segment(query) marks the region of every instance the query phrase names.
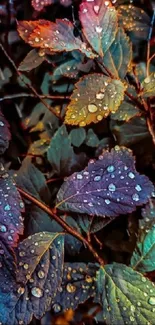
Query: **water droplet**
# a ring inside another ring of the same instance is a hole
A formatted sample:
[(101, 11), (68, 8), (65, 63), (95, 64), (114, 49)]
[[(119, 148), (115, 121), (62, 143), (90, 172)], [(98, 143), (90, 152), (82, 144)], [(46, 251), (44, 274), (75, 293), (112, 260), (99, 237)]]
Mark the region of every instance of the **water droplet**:
[(23, 257), (24, 255), (25, 257), (25, 252), (24, 251), (20, 251), (19, 254), (19, 256)]
[(85, 121), (81, 121), (79, 124), (79, 126), (84, 127), (86, 125)]
[(87, 275), (86, 274), (85, 280), (87, 283), (91, 283), (93, 280), (91, 276)]
[(99, 175), (98, 175), (94, 177), (94, 181), (100, 181), (101, 180), (101, 176)]
[(17, 291), (19, 294), (23, 294), (25, 292), (25, 288), (23, 287), (19, 287)]
[(26, 271), (29, 267), (29, 266), (26, 262), (23, 266), (23, 267)]
[(103, 118), (103, 116), (99, 114), (100, 115), (96, 115), (98, 116), (96, 117), (98, 121), (101, 121)]
[(76, 286), (72, 285), (74, 284), (68, 283), (66, 287), (66, 290), (70, 293), (72, 293), (76, 291)]
[(109, 199), (105, 199), (105, 202), (108, 206), (110, 204), (110, 200)]
[(147, 85), (151, 80), (150, 77), (151, 76), (147, 77), (144, 81)]
[(103, 28), (99, 26), (96, 26), (95, 28), (96, 32), (100, 34), (102, 32)]
[(134, 179), (135, 177), (135, 175), (131, 172), (129, 172), (128, 175), (129, 178)]
[(76, 178), (77, 176), (77, 180), (78, 178), (79, 180), (83, 179), (83, 176), (81, 174), (77, 174)]
[(104, 93), (97, 93), (96, 95), (96, 99), (102, 100), (104, 97)]
[(135, 318), (132, 316), (130, 316), (130, 321), (133, 322), (135, 321)]
[(110, 185), (109, 183), (108, 190), (114, 192), (116, 190), (116, 186), (112, 183)]
[(52, 307), (52, 309), (53, 309), (55, 313), (57, 313), (61, 311), (61, 306), (59, 304), (55, 303)]
[(95, 5), (93, 8), (95, 13), (98, 14), (99, 10), (100, 9), (98, 5)]
[(132, 195), (132, 199), (135, 201), (139, 201), (139, 195), (136, 193)]
[(139, 192), (143, 189), (141, 187), (138, 183), (135, 187), (135, 189)]
[(11, 208), (9, 204), (7, 204), (4, 208), (5, 211), (9, 211)]
[(43, 296), (43, 290), (37, 287), (33, 287), (31, 290), (32, 295), (37, 298), (39, 298)]
[(21, 206), (19, 207), (24, 208), (24, 204), (21, 200), (20, 205)]
[(135, 306), (131, 305), (130, 310), (131, 308), (131, 312), (135, 312)]
[(44, 272), (40, 270), (38, 273), (38, 277), (41, 279), (43, 279), (45, 277), (45, 273)]
[(7, 230), (7, 229), (5, 225), (0, 225), (0, 231), (2, 232), (6, 232)]
[(113, 165), (111, 165), (107, 167), (107, 171), (111, 173), (111, 171), (112, 173), (115, 169)]
[(89, 104), (88, 107), (88, 111), (91, 113), (95, 113), (98, 109), (96, 105), (94, 104)]
[(151, 305), (155, 305), (155, 296), (153, 296), (149, 298), (148, 303)]
[(4, 124), (1, 120), (0, 122), (0, 126), (2, 126), (3, 128)]
[(35, 42), (39, 42), (40, 40), (37, 36), (35, 39)]

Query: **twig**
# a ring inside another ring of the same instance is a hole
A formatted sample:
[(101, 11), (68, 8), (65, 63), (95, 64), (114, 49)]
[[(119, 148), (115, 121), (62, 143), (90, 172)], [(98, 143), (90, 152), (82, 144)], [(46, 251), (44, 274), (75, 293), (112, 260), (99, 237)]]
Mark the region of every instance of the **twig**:
[(147, 118), (147, 123), (149, 131), (152, 137), (153, 142), (155, 145), (155, 134), (152, 127), (151, 122), (149, 118)]
[(41, 95), (39, 94), (37, 95), (30, 93), (20, 93), (18, 94), (14, 94), (5, 96), (0, 98), (0, 101), (8, 100), (13, 99), (19, 98), (28, 97), (38, 98), (38, 95), (39, 95), (39, 100), (40, 98), (43, 99), (63, 99), (63, 100), (71, 98), (68, 96), (61, 96), (51, 95), (45, 94), (47, 95)]
[(45, 107), (50, 111), (57, 117), (60, 119), (62, 119), (60, 115), (49, 105), (44, 100), (37, 92), (34, 87), (25, 82), (25, 81), (22, 74), (18, 69), (16, 65), (7, 52), (2, 44), (3, 43), (0, 43), (0, 47), (7, 58), (13, 67), (23, 83), (24, 83), (26, 87), (30, 89), (34, 94), (37, 98), (38, 97)]
[(63, 227), (63, 229), (67, 231), (67, 232), (75, 237), (79, 240), (83, 242), (88, 248), (98, 262), (103, 266), (104, 266), (104, 261), (98, 254), (89, 242), (79, 233), (74, 229), (68, 225), (65, 221), (58, 216), (56, 214), (53, 210), (42, 202), (41, 203), (38, 199), (26, 192), (22, 189), (18, 187), (17, 188), (18, 190), (22, 196), (32, 202), (37, 206), (44, 211), (49, 215), (59, 224)]
[(153, 13), (150, 26), (149, 32), (147, 40), (147, 56), (146, 61), (147, 59), (146, 64), (146, 76), (148, 77), (150, 73), (149, 69), (150, 67), (150, 60), (151, 62), (150, 57), (150, 42), (152, 35), (153, 27), (155, 19), (155, 10), (154, 8)]

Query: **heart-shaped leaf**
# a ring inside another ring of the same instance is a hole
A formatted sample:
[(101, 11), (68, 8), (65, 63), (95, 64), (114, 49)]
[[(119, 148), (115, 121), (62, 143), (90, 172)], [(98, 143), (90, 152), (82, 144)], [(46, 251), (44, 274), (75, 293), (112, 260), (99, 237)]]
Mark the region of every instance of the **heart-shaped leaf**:
[(76, 309), (79, 304), (84, 302), (91, 297), (95, 296), (95, 276), (97, 267), (95, 265), (82, 263), (65, 263), (62, 284), (58, 292), (55, 300), (53, 305), (52, 306), (53, 311), (56, 313), (72, 308), (72, 309)]
[[(9, 288), (7, 295), (10, 296), (10, 300), (9, 308), (6, 308), (0, 315), (0, 321), (5, 325), (29, 324), (33, 315), (37, 318), (41, 318), (50, 305), (56, 294), (58, 289), (61, 285), (63, 268), (63, 237), (58, 234), (41, 232), (30, 236), (22, 242), (19, 245), (17, 252), (18, 267), (16, 277), (16, 283), (14, 287)], [(16, 295), (14, 298), (13, 294), (16, 289)]]
[(83, 53), (90, 58), (94, 58), (95, 56), (89, 47), (87, 49), (87, 45), (78, 38), (74, 36), (74, 26), (70, 21), (66, 20), (57, 19), (55, 23), (46, 20), (28, 21), (22, 21), (18, 22), (18, 30), (19, 34), (24, 41), (28, 43), (32, 46), (36, 48), (42, 48), (47, 50), (51, 52), (51, 54), (54, 52), (60, 52), (65, 51), (69, 52), (74, 50), (78, 50)]
[(9, 142), (11, 138), (10, 130), (9, 129), (9, 125), (3, 114), (0, 109), (0, 154), (3, 154), (8, 147), (9, 146)]
[(131, 268), (121, 264), (115, 263), (111, 265), (106, 265), (104, 269), (101, 267), (97, 273), (97, 296), (95, 297), (95, 301), (100, 303), (103, 308), (103, 321), (105, 321), (107, 325), (116, 324), (116, 320), (118, 325), (131, 324), (138, 325), (147, 324), (151, 324), (154, 319), (155, 305), (155, 288), (154, 283), (151, 282), (142, 275)]
[(141, 205), (147, 202), (153, 191), (154, 187), (147, 177), (138, 173), (135, 168), (135, 162), (130, 150), (126, 148), (115, 147), (111, 152), (106, 151), (101, 155), (97, 161), (91, 160), (86, 168), (82, 171), (74, 174), (67, 178), (67, 179), (62, 185), (57, 195), (57, 208), (64, 210), (87, 214), (91, 215), (115, 217), (120, 214), (124, 214), (129, 213), (135, 210), (137, 206)]
[(23, 201), (22, 201), (19, 193), (16, 188), (15, 184), (13, 180), (1, 165), (0, 174), (0, 239), (4, 241), (7, 245), (12, 246), (16, 246), (19, 236), (23, 234), (23, 230), (24, 228), (23, 223), (23, 219), (20, 212), (24, 212), (24, 205)]
[(114, 39), (117, 31), (117, 13), (115, 9), (111, 4), (110, 1), (97, 0), (93, 1), (89, 1), (83, 0), (80, 6), (80, 10), (79, 15), (85, 37), (92, 47), (99, 55), (103, 57), (104, 53), (108, 50)]
[(127, 86), (119, 80), (115, 80), (98, 73), (94, 73), (87, 76), (82, 77), (75, 85), (76, 88), (71, 96), (71, 101), (67, 108), (66, 116), (64, 121), (68, 124), (74, 125), (78, 125), (82, 127), (93, 122), (97, 123), (110, 114), (110, 112), (116, 112), (124, 97), (124, 92)]
[(124, 78), (127, 72), (131, 68), (132, 52), (132, 48), (131, 43), (129, 39), (122, 28), (119, 28), (116, 35), (115, 39), (111, 45), (109, 49), (105, 54), (102, 60), (104, 64), (113, 75), (117, 78)]

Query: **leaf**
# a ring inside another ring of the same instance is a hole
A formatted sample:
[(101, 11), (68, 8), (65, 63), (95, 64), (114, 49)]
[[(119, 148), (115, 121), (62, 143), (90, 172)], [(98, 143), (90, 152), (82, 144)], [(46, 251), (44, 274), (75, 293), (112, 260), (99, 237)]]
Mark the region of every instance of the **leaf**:
[(130, 4), (128, 5), (122, 5), (118, 7), (119, 26), (120, 25), (121, 26), (127, 31), (131, 34), (130, 35), (131, 39), (135, 39), (146, 40), (148, 36), (151, 21), (150, 18), (143, 9), (137, 7)]
[(84, 128), (79, 128), (71, 130), (70, 134), (69, 135), (70, 140), (71, 138), (71, 143), (76, 147), (80, 147), (84, 141), (86, 137), (86, 132)]
[(20, 64), (18, 68), (18, 70), (23, 71), (30, 71), (35, 68), (39, 66), (45, 59), (45, 56), (44, 55), (39, 54), (38, 50), (34, 49), (32, 50), (28, 53), (24, 59)]
[(85, 233), (95, 233), (102, 229), (103, 228), (112, 221), (112, 219), (106, 218), (101, 217), (95, 218), (91, 216), (85, 215), (80, 215), (80, 213), (77, 217), (77, 222), (81, 228)]
[(76, 263), (65, 263), (62, 285), (55, 299), (53, 302), (52, 308), (55, 313), (60, 313), (58, 312), (64, 311), (70, 308), (75, 309), (76, 309), (79, 304), (82, 303), (91, 297), (95, 296), (95, 288), (94, 277), (96, 272), (97, 266), (96, 268), (94, 264)]
[(96, 303), (97, 301), (103, 306), (103, 321), (106, 321), (106, 325), (115, 324), (117, 319), (117, 324), (122, 325), (127, 323), (137, 325), (147, 324), (151, 324), (154, 317), (155, 293), (155, 289), (154, 284), (142, 275), (131, 268), (126, 266), (122, 264), (115, 263), (110, 265), (106, 265), (105, 268), (101, 267), (97, 273), (97, 296), (95, 299)]
[(152, 73), (152, 74), (148, 76), (148, 77), (143, 80), (142, 84), (142, 88), (143, 88), (141, 92), (143, 96), (148, 97), (155, 96), (155, 73)]
[(140, 229), (139, 231), (136, 247), (131, 258), (130, 264), (132, 268), (142, 273), (150, 272), (155, 270), (155, 230), (154, 223), (150, 229)]
[(23, 201), (22, 201), (19, 193), (16, 188), (15, 184), (11, 176), (7, 173), (3, 167), (4, 166), (1, 166), (0, 173), (0, 240), (4, 241), (6, 245), (10, 247), (14, 247), (17, 243), (19, 238), (20, 237), (18, 236), (23, 234), (24, 225), (23, 227), (23, 219), (20, 212), (24, 212), (24, 205)]
[(100, 0), (92, 1), (87, 1), (83, 0), (80, 6), (79, 16), (82, 25), (82, 29), (85, 36), (87, 40), (95, 51), (102, 57), (109, 48), (113, 41), (114, 41), (117, 30), (117, 13), (114, 7), (110, 3), (110, 1), (104, 1)]
[(3, 114), (0, 109), (0, 155), (2, 155), (6, 150), (9, 146), (9, 142), (11, 138), (11, 134), (10, 132), (9, 125)]
[(77, 78), (78, 75), (77, 62), (75, 59), (71, 59), (62, 63), (54, 70), (52, 78), (54, 80), (58, 80), (64, 76), (70, 78)]
[(114, 217), (120, 214), (124, 214), (129, 213), (135, 210), (137, 205), (141, 205), (147, 202), (153, 191), (153, 185), (147, 177), (138, 173), (135, 168), (135, 162), (133, 157), (131, 151), (123, 147), (116, 147), (110, 151), (112, 152), (105, 151), (101, 157), (100, 155), (98, 160), (90, 160), (88, 166), (82, 171), (71, 175), (62, 185), (57, 195), (57, 203), (56, 207), (65, 211), (72, 211), (78, 213), (85, 213), (90, 215)]
[(47, 152), (47, 157), (52, 167), (52, 172), (53, 174), (62, 175), (69, 175), (72, 171), (75, 165), (77, 166), (78, 162), (77, 157), (74, 153), (73, 148), (71, 145), (71, 139), (69, 138), (67, 130), (65, 125), (62, 125), (55, 134), (51, 141), (50, 145)]
[(78, 50), (83, 53), (88, 57), (93, 58), (96, 56), (90, 49), (86, 47), (88, 46), (78, 38), (74, 36), (74, 26), (69, 20), (61, 19), (57, 19), (55, 23), (51, 22), (47, 20), (27, 21), (22, 21), (18, 22), (18, 31), (20, 36), (25, 42), (29, 43), (32, 47), (45, 49), (50, 50), (51, 54), (54, 52), (60, 52), (65, 51), (69, 52), (74, 50)]
[(97, 136), (93, 130), (94, 129), (89, 129), (87, 133), (87, 138), (86, 136), (85, 144), (90, 147), (96, 147), (98, 146), (100, 142)]
[[(62, 279), (63, 263), (63, 237), (58, 234), (42, 232), (29, 237), (19, 244), (17, 256), (18, 256), (18, 262), (17, 283), (16, 288), (17, 292), (15, 301), (12, 301), (12, 306), (9, 311), (9, 314), (5, 315), (6, 320), (4, 325), (16, 325), (23, 322), (24, 325), (29, 324), (33, 315), (40, 319), (48, 308), (50, 307), (51, 301), (55, 296), (59, 287), (60, 287)], [(3, 323), (3, 314), (0, 319)]]
[(122, 28), (119, 28), (117, 32), (116, 36), (108, 51), (105, 54), (102, 60), (104, 64), (113, 75), (117, 78), (119, 78), (119, 77), (123, 79), (125, 77), (127, 72), (131, 69), (132, 53), (132, 48), (131, 43), (129, 39)]
[(119, 80), (115, 80), (98, 73), (94, 73), (87, 76), (82, 77), (75, 85), (76, 88), (71, 96), (71, 101), (67, 108), (66, 116), (65, 119), (65, 123), (73, 125), (78, 125), (83, 127), (93, 122), (97, 123), (109, 115), (111, 111), (113, 112), (117, 111), (118, 108), (122, 101), (124, 97), (124, 93), (126, 86)]
[(135, 117), (131, 119), (130, 119), (128, 123), (124, 122), (125, 123), (120, 122), (116, 123), (116, 121), (111, 121), (110, 128), (116, 139), (118, 144), (121, 145), (130, 146), (139, 142), (140, 141), (147, 139), (148, 140), (150, 136), (147, 126), (145, 117)]

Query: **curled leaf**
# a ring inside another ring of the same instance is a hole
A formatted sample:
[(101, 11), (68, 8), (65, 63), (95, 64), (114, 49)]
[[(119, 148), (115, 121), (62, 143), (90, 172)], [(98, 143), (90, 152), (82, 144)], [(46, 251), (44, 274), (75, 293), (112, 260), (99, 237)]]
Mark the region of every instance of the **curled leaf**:
[(97, 161), (91, 160), (86, 168), (82, 171), (71, 175), (62, 185), (57, 195), (57, 201), (58, 199), (57, 208), (62, 210), (71, 211), (79, 213), (85, 213), (90, 215), (116, 217), (116, 215), (129, 213), (135, 210), (137, 206), (141, 205), (147, 202), (153, 191), (154, 187), (147, 177), (138, 173), (135, 168), (135, 162), (133, 157), (131, 151), (123, 147), (116, 147), (110, 152), (106, 151), (101, 155)]
[(82, 77), (75, 85), (76, 88), (71, 96), (71, 101), (67, 108), (66, 116), (64, 121), (68, 124), (74, 125), (78, 125), (82, 127), (93, 122), (97, 123), (110, 114), (110, 112), (116, 112), (124, 97), (124, 92), (127, 86), (119, 80), (115, 80), (98, 73), (94, 73), (87, 76)]

